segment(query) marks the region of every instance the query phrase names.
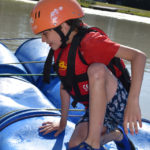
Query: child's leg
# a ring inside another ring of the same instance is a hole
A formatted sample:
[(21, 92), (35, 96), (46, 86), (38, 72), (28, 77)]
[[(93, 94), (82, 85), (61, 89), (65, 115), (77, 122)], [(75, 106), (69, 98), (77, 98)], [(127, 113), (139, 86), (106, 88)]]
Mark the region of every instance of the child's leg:
[[(88, 123), (89, 125), (88, 120), (89, 122), (88, 117), (89, 117), (87, 114), (87, 122), (80, 122), (76, 127), (73, 133), (69, 142), (69, 148), (75, 147), (77, 146), (84, 141), (85, 141), (86, 138), (88, 134)], [(104, 144), (113, 140), (116, 140), (116, 138), (114, 138), (114, 135), (116, 134), (112, 133), (111, 134), (108, 138), (108, 135), (105, 134), (106, 130), (105, 126), (103, 129), (104, 138), (103, 136), (102, 140), (102, 144)]]
[(83, 123), (79, 123), (76, 127), (73, 133), (69, 142), (69, 148), (70, 148), (74, 147), (78, 145), (86, 139), (88, 131), (88, 122), (81, 122)]
[[(89, 116), (87, 111), (87, 114), (83, 116), (83, 117), (77, 125), (75, 129), (69, 142), (69, 149), (72, 148), (76, 147), (77, 146), (84, 141), (85, 141), (86, 138), (88, 134), (88, 128)], [(107, 131), (106, 127), (103, 127), (103, 129), (100, 144), (101, 142), (101, 146), (111, 141), (118, 141), (122, 140), (122, 135), (120, 131), (116, 130), (109, 132), (111, 133), (106, 133), (106, 129)]]
[(100, 146), (101, 135), (103, 127), (104, 118), (106, 110), (106, 106), (109, 101), (110, 100), (111, 100), (115, 93), (117, 88), (117, 81), (110, 71), (109, 71), (105, 65), (99, 63), (95, 63), (88, 67), (89, 86), (89, 126), (89, 130), (87, 138), (85, 142), (92, 146), (94, 148), (99, 148)]
[[(88, 134), (89, 122), (89, 109), (87, 109), (85, 113), (81, 118), (77, 124), (73, 133), (70, 139), (69, 144), (69, 148), (72, 148), (77, 146), (84, 141), (85, 141), (86, 138)], [(102, 135), (103, 134), (105, 134), (107, 129), (105, 128), (107, 127), (103, 127)], [(105, 141), (107, 140), (103, 139), (101, 139)]]

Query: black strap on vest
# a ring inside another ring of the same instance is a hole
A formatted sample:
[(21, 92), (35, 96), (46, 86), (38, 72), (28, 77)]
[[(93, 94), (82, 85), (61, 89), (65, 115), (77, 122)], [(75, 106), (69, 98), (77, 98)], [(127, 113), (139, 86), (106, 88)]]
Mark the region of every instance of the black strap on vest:
[(114, 66), (116, 66), (121, 72), (122, 73), (118, 78), (121, 82), (125, 88), (128, 93), (129, 93), (131, 82), (131, 80), (129, 72), (127, 69), (128, 68), (124, 68), (121, 63), (121, 59), (117, 57), (114, 57), (110, 62), (108, 66), (107, 67), (111, 70), (113, 74), (117, 77), (116, 72)]
[[(89, 30), (85, 27), (80, 30), (79, 31), (74, 37), (71, 44), (68, 56), (67, 67), (67, 73), (65, 83), (67, 87), (65, 87), (71, 91), (74, 84), (74, 82), (73, 84), (75, 77), (74, 79), (75, 71), (75, 65), (76, 53), (82, 39), (86, 34), (90, 32), (90, 30)], [(75, 107), (77, 103), (77, 102), (75, 99), (72, 103), (72, 106)], [(76, 87), (75, 85), (74, 87)], [(76, 94), (78, 94), (77, 92)]]
[(50, 83), (50, 74), (52, 62), (52, 60), (54, 52), (52, 48), (51, 48), (48, 55), (46, 59), (46, 61), (44, 65), (43, 74), (43, 81), (47, 83)]
[(73, 80), (75, 73), (75, 64), (76, 52), (80, 43), (82, 38), (84, 37), (87, 32), (88, 34), (87, 29), (82, 29), (84, 30), (80, 30), (74, 37), (71, 44), (68, 56), (67, 71), (67, 77), (66, 75), (67, 81), (67, 89), (70, 89), (71, 90), (73, 84)]

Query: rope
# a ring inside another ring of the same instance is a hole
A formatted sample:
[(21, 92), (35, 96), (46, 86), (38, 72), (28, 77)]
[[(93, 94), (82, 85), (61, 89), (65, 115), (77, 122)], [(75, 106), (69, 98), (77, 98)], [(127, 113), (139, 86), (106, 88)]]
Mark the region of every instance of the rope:
[[(7, 116), (16, 112), (22, 111), (26, 111), (27, 110), (27, 111), (31, 109), (17, 109), (18, 110), (14, 110), (7, 113), (1, 116), (0, 115), (0, 119), (1, 119)], [(30, 110), (41, 110), (54, 111), (61, 111), (61, 109), (60, 108), (52, 109), (48, 108), (42, 109), (36, 108), (38, 109), (34, 108)], [(83, 109), (69, 109), (69, 111), (76, 111), (81, 112), (86, 110)], [(74, 117), (80, 116), (82, 115), (68, 115)], [(57, 114), (56, 113), (56, 115), (57, 115)], [(60, 114), (59, 113), (59, 115), (60, 115)]]
[[(47, 110), (51, 110), (61, 110), (59, 109), (51, 109), (45, 110), (47, 109), (23, 109), (19, 111), (12, 111), (12, 113), (7, 113), (7, 116), (6, 114), (2, 116), (1, 115), (0, 122), (0, 131), (4, 129), (6, 127), (13, 123), (18, 121), (21, 120), (34, 117), (47, 116), (61, 116), (61, 114), (54, 113), (50, 111)], [(81, 117), (81, 115), (70, 115), (69, 113), (68, 117)]]
[[(61, 109), (55, 108), (57, 109), (53, 109), (47, 108), (44, 110), (55, 111), (61, 111)], [(83, 109), (69, 109), (69, 111), (77, 111), (81, 112), (82, 111), (86, 111)]]
[[(32, 38), (8, 38), (0, 39), (0, 41), (11, 40), (22, 40), (35, 39), (31, 37)], [(35, 38), (39, 38), (41, 37), (37, 37)]]
[(24, 62), (18, 62), (6, 63), (0, 64), (0, 65), (4, 65), (15, 64), (26, 64), (39, 63), (45, 63), (45, 61), (26, 61)]
[[(0, 77), (7, 76), (5, 77), (10, 76), (43, 76), (43, 74), (11, 74), (7, 73), (5, 74), (0, 74)], [(57, 76), (57, 74), (53, 73), (51, 73), (50, 76)]]

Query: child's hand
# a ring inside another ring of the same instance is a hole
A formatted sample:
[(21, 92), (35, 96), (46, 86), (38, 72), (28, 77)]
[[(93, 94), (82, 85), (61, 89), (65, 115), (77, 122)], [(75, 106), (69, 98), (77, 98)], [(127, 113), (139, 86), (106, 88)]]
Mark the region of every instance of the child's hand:
[(64, 131), (65, 127), (66, 127), (67, 121), (61, 119), (59, 127), (57, 131), (54, 136), (57, 137), (60, 133)]
[(41, 127), (39, 129), (41, 130), (38, 132), (43, 132), (43, 135), (45, 135), (52, 132), (53, 131), (57, 130), (57, 132), (53, 135), (56, 137), (65, 129), (66, 125), (67, 124), (63, 121), (59, 121), (61, 122), (47, 122), (43, 123)]
[(138, 123), (141, 128), (142, 126), (141, 115), (141, 111), (139, 105), (139, 103), (133, 99), (129, 100), (128, 98), (128, 103), (125, 110), (124, 119), (124, 129), (126, 134), (128, 134), (127, 124), (129, 124), (129, 129), (131, 134), (133, 135), (134, 134), (134, 130), (137, 135), (138, 131)]

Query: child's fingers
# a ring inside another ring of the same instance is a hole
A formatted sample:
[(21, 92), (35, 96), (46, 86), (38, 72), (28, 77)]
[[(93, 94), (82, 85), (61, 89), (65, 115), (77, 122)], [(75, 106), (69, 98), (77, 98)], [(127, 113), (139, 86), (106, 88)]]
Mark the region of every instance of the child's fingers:
[(41, 124), (43, 125), (38, 128), (41, 129), (45, 128), (49, 126), (52, 126), (52, 124)]
[(42, 129), (48, 126), (49, 125), (43, 125), (38, 128), (41, 129)]
[(54, 131), (58, 129), (50, 126), (47, 127), (39, 131), (44, 133), (42, 134), (45, 135)]
[(45, 127), (40, 129), (39, 132), (43, 132), (51, 128), (48, 126)]
[[(130, 121), (129, 124), (129, 128), (131, 135), (134, 135), (134, 127), (133, 129), (134, 125), (133, 121)], [(137, 127), (136, 123), (135, 124)]]
[(138, 123), (140, 128), (142, 127), (142, 122), (140, 118), (139, 120), (134, 122), (134, 125), (135, 133), (138, 134)]
[(137, 121), (134, 121), (134, 128), (136, 135), (138, 132), (138, 126)]
[(140, 118), (138, 122), (140, 127), (141, 129), (142, 127), (142, 120)]
[(125, 119), (123, 124), (125, 133), (128, 134), (127, 123), (127, 121)]
[(45, 131), (44, 133), (43, 131), (43, 135), (45, 135), (52, 132), (53, 130), (51, 128), (47, 128)]
[(142, 125), (142, 121), (140, 116), (137, 120), (134, 120), (134, 125), (135, 133), (138, 134), (138, 124), (141, 129)]
[(52, 124), (52, 122), (51, 122), (47, 121), (49, 122), (45, 122), (41, 125), (44, 126), (42, 125)]

